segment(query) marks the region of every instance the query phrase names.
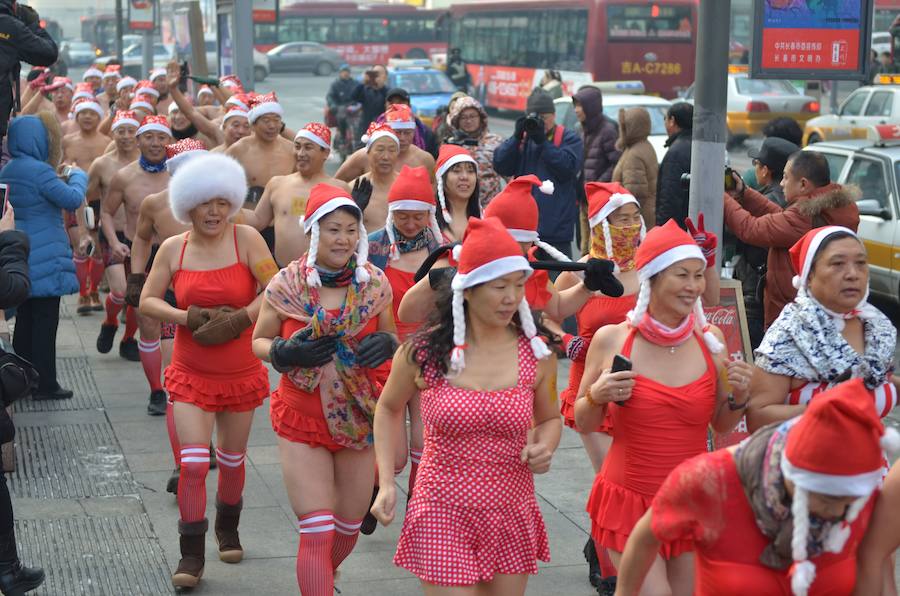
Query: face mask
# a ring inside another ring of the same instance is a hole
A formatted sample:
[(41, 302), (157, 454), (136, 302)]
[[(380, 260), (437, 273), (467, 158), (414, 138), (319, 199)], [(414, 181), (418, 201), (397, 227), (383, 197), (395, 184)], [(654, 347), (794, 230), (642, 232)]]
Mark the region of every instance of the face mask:
[(621, 227), (607, 225), (612, 254), (607, 254), (606, 239), (602, 222), (592, 229), (591, 238), (590, 257), (613, 260), (619, 267), (620, 271), (625, 272), (635, 268), (635, 252), (641, 241), (641, 224)]

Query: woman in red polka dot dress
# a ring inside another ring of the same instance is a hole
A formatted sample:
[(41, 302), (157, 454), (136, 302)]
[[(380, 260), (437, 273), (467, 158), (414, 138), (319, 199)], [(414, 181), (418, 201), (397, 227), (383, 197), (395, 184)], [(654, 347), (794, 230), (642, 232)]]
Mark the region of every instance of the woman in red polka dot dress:
[[(399, 350), (375, 413), (376, 457), (381, 478), (392, 478), (397, 435), (408, 399), (420, 390), (425, 435), (424, 450), (414, 495), (409, 503), (394, 562), (419, 577), (427, 594), (449, 594), (476, 586), (481, 594), (524, 595), (529, 574), (537, 573), (537, 560), (549, 561), (547, 534), (534, 492), (533, 474), (547, 472), (561, 432), (554, 387), (556, 361), (536, 331), (532, 314), (524, 298), (526, 281), (532, 270), (518, 245), (496, 218), (472, 219), (459, 254), (459, 267), (451, 285), (453, 295), (441, 294), (436, 314), (423, 331)], [(382, 486), (371, 512), (385, 525), (396, 516), (396, 488), (392, 482)]]

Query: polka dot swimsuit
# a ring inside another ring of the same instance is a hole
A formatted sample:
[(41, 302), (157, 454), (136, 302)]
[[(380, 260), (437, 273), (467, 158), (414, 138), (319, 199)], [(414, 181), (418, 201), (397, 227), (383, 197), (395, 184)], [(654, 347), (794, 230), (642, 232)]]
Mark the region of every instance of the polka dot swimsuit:
[(424, 449), (413, 496), (407, 511), (394, 562), (429, 583), (447, 586), (463, 586), (491, 580), (495, 574), (537, 573), (537, 560), (549, 561), (549, 550), (545, 526), (535, 497), (533, 475), (520, 459), (532, 422), (535, 378), (537, 362), (526, 339), (520, 335), (518, 345), (519, 377), (516, 386), (505, 390), (484, 392), (452, 387), (440, 372), (427, 365), (423, 373), (429, 388), (421, 392), (422, 414), (424, 426)]

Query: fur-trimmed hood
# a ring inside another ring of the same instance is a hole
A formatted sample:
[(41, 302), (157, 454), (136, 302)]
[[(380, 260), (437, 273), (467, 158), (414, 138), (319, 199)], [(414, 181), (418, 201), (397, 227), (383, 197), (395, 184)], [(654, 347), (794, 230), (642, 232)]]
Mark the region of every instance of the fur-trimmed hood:
[(61, 127), (54, 114), (47, 112), (42, 112), (35, 116), (20, 116), (13, 119), (8, 130), (8, 149), (12, 157), (27, 157), (46, 162), (54, 168), (59, 165), (62, 155), (61, 141), (62, 137)]
[(856, 186), (851, 185), (843, 186), (836, 183), (831, 183), (825, 186), (817, 188), (811, 195), (806, 195), (795, 198), (789, 202), (789, 206), (794, 208), (803, 215), (810, 219), (827, 211), (843, 208), (855, 203), (861, 195), (860, 189)]
[(649, 113), (645, 108), (639, 106), (620, 110), (618, 115), (619, 123), (619, 137), (616, 144), (616, 148), (621, 151), (642, 141), (646, 141), (651, 131), (651, 121)]

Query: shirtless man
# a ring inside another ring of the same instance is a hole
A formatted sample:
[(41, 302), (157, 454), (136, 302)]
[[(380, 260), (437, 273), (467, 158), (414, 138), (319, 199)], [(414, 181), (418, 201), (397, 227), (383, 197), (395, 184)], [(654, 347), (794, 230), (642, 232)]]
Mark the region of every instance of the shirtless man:
[[(397, 173), (405, 165), (412, 167), (424, 166), (432, 175), (435, 167), (435, 160), (429, 153), (415, 146), (413, 142), (415, 135), (415, 119), (409, 106), (402, 104), (391, 104), (385, 114), (385, 123), (393, 129), (400, 143), (400, 151), (395, 166)], [(356, 151), (343, 163), (335, 175), (336, 178), (349, 182), (369, 171), (369, 161), (367, 157), (367, 150), (363, 148)]]
[(359, 177), (354, 184), (354, 189), (364, 180), (371, 184), (371, 195), (368, 201), (368, 205), (364, 207), (364, 225), (367, 230), (376, 230), (382, 228), (387, 218), (388, 210), (387, 196), (391, 186), (398, 175), (397, 166), (400, 142), (394, 131), (386, 125), (373, 123), (368, 129), (365, 149), (368, 161), (367, 173)]
[(275, 259), (279, 266), (284, 266), (301, 256), (307, 250), (307, 240), (299, 225), (299, 217), (305, 213), (307, 200), (312, 187), (319, 183), (327, 183), (350, 191), (350, 187), (344, 182), (330, 177), (324, 172), (324, 165), (330, 153), (331, 139), (331, 130), (321, 123), (309, 123), (297, 133), (294, 142), (294, 149), (297, 171), (288, 175), (272, 177), (253, 213), (245, 213), (243, 222), (260, 229), (274, 224), (275, 240)]
[(55, 115), (62, 128), (63, 135), (76, 131), (76, 124), (69, 119), (75, 88), (71, 80), (65, 77), (55, 77), (52, 83), (43, 87), (40, 92), (23, 108), (22, 114), (34, 114), (41, 110), (45, 103), (44, 93), (49, 93)]
[(164, 114), (168, 112), (170, 106), (173, 102), (170, 92), (170, 86), (168, 81), (166, 68), (155, 68), (150, 72), (149, 80), (152, 86), (158, 92), (156, 109), (158, 114)]
[(108, 110), (110, 105), (117, 97), (117, 92), (116, 88), (118, 83), (121, 79), (121, 66), (116, 64), (112, 64), (107, 66), (102, 76), (101, 83), (102, 90), (97, 96), (97, 101)]
[(213, 153), (226, 152), (233, 145), (244, 138), (250, 136), (251, 132), (251, 128), (247, 116), (248, 112), (237, 106), (232, 106), (225, 114), (222, 121), (221, 126), (224, 142), (211, 150)]
[[(246, 172), (249, 189), (244, 207), (253, 210), (261, 198), (266, 185), (272, 177), (289, 175), (295, 171), (296, 163), (293, 144), (280, 135), (283, 125), (283, 109), (278, 102), (274, 92), (254, 97), (247, 116), (253, 134), (240, 140), (227, 149), (225, 153), (240, 162)], [(274, 230), (270, 227), (260, 230), (271, 251), (274, 252)]]
[(204, 143), (206, 149), (212, 149), (222, 144), (225, 136), (222, 129), (204, 116), (189, 100), (181, 91), (178, 86), (180, 78), (180, 69), (174, 61), (169, 64), (167, 71), (168, 83), (167, 88), (173, 101), (169, 107), (169, 117), (175, 139), (180, 139), (191, 137), (196, 138)]
[(100, 89), (102, 80), (103, 72), (93, 65), (84, 72), (82, 77), (82, 81), (89, 84), (96, 94)]
[[(118, 171), (111, 180), (108, 193), (101, 201), (101, 219), (103, 232), (110, 246), (110, 264), (107, 269), (110, 291), (106, 304), (107, 317), (102, 326), (97, 342), (97, 348), (100, 353), (107, 353), (111, 350), (118, 325), (117, 316), (123, 306), (126, 287), (126, 263), (130, 254), (130, 245), (135, 233), (141, 203), (148, 195), (160, 192), (167, 187), (169, 176), (165, 168), (166, 146), (172, 142), (171, 131), (165, 118), (160, 116), (147, 116), (137, 131), (137, 142), (140, 153), (139, 159)], [(115, 212), (124, 204), (126, 224), (124, 233), (116, 233), (114, 219)], [(126, 328), (126, 336), (120, 344), (120, 354), (137, 352), (137, 343), (132, 336), (128, 337)], [(142, 327), (143, 318), (139, 318), (138, 323)]]

